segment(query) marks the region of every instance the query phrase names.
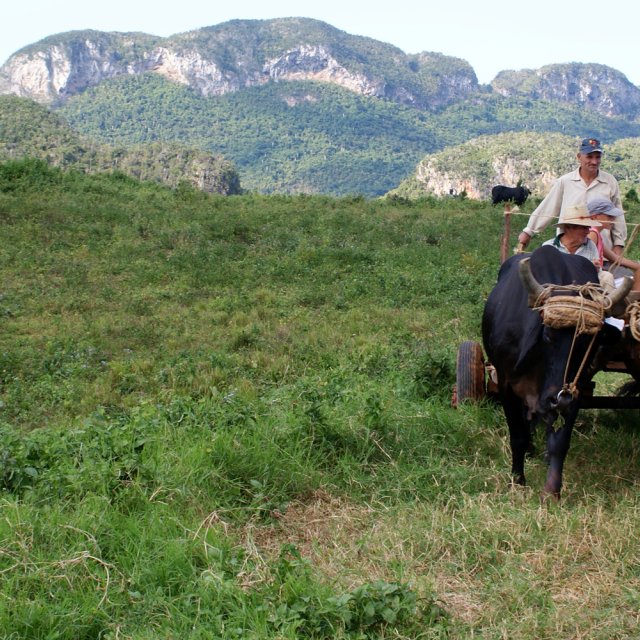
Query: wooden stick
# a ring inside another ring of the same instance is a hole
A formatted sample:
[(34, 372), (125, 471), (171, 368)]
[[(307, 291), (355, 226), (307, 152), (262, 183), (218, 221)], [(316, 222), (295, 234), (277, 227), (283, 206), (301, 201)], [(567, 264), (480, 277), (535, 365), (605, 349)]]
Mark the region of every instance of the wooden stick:
[(509, 254), (509, 245), (511, 214), (511, 203), (505, 201), (504, 208), (504, 233), (502, 238), (501, 247), (501, 263), (503, 263), (507, 258)]

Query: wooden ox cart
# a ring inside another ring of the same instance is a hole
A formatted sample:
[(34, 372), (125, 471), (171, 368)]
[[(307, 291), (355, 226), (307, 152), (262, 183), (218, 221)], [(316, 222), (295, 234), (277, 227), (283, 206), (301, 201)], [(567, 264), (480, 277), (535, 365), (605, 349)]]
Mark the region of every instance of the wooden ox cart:
[[(600, 347), (585, 374), (588, 381), (581, 385), (580, 408), (640, 409), (640, 340), (640, 302), (633, 302), (626, 306), (623, 316), (625, 321), (620, 340), (609, 346)], [(497, 391), (497, 379), (495, 369), (485, 358), (482, 343), (470, 340), (462, 343), (458, 349), (456, 363), (456, 383), (454, 388), (452, 401), (453, 407), (464, 401), (476, 402), (486, 398), (495, 398)], [(621, 392), (617, 395), (598, 395), (598, 385), (602, 377), (598, 377), (598, 382), (594, 379), (599, 372), (612, 372), (626, 375), (626, 384), (621, 384)], [(505, 230), (501, 244), (501, 262), (505, 262), (509, 252), (509, 242), (511, 207), (505, 204)]]

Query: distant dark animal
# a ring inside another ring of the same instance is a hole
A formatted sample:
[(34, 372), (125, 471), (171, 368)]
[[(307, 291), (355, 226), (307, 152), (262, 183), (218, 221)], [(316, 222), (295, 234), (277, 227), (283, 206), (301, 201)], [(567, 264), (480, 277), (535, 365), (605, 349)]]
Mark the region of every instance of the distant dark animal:
[[(614, 329), (597, 321), (591, 335), (576, 331), (575, 327), (555, 328), (544, 323), (541, 311), (530, 308), (529, 303), (548, 288), (538, 283), (558, 285), (579, 285), (589, 282), (598, 283), (598, 275), (593, 263), (580, 256), (565, 254), (550, 246), (542, 246), (532, 253), (512, 256), (501, 265), (497, 283), (487, 299), (482, 320), (482, 332), (485, 351), (497, 374), (498, 395), (508, 424), (512, 456), (513, 482), (525, 485), (524, 462), (526, 453), (532, 449), (532, 429), (539, 421), (546, 426), (546, 442), (549, 467), (544, 488), (545, 494), (560, 498), (563, 467), (579, 405), (579, 393), (589, 381), (585, 377), (589, 363), (598, 347)], [(601, 305), (603, 309), (609, 308), (626, 295), (632, 283), (628, 280)], [(563, 426), (555, 430), (554, 423), (560, 415), (564, 420)], [(579, 295), (575, 289), (561, 291), (561, 295)]]
[(513, 202), (518, 206), (522, 206), (532, 192), (528, 188), (521, 186), (513, 187), (509, 187), (501, 185), (497, 185), (493, 187), (491, 192), (492, 196), (492, 204), (495, 205), (504, 202)]

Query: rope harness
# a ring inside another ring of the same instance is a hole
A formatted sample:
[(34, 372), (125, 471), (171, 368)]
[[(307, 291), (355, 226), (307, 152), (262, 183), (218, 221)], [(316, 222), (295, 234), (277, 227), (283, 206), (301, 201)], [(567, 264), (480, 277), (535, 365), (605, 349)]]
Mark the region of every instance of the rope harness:
[[(532, 308), (541, 312), (544, 325), (556, 329), (575, 328), (571, 346), (564, 373), (562, 391), (558, 394), (569, 393), (577, 396), (577, 382), (587, 362), (597, 334), (601, 328), (607, 307), (603, 291), (600, 286), (590, 283), (583, 285), (569, 285), (565, 286), (545, 285)], [(582, 334), (591, 335), (591, 340), (576, 374), (572, 382), (567, 382), (569, 367), (577, 339)], [(575, 293), (578, 295), (560, 295), (564, 292), (569, 293)], [(638, 317), (640, 322), (640, 305), (638, 305)]]
[(640, 342), (640, 302), (636, 301), (627, 306), (628, 322), (629, 329), (633, 339)]

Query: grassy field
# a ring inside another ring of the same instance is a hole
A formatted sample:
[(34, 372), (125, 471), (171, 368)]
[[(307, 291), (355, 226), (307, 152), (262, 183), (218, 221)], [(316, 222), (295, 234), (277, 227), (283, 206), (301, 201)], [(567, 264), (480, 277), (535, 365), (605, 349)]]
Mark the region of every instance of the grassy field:
[(451, 409), (456, 350), (462, 340), (478, 339), (482, 306), (497, 276), (502, 212), (486, 203), (451, 199), (414, 202), (296, 196), (209, 196), (185, 187), (173, 191), (120, 176), (62, 174), (30, 161), (0, 167), (0, 639), (112, 640), (242, 638), (604, 639), (640, 637), (640, 506), (638, 412), (582, 412), (568, 459), (562, 504), (539, 504), (545, 466), (537, 457), (528, 462), (528, 489), (509, 487), (509, 455), (504, 416), (492, 403)]

